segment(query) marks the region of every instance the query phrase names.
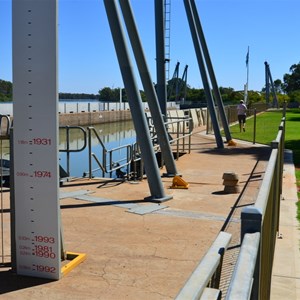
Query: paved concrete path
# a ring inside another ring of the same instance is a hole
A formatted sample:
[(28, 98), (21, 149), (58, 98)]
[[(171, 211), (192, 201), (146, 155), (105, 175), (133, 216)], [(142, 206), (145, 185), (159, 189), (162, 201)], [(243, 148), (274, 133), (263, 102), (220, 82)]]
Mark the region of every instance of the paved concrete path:
[[(67, 300), (95, 299), (114, 300), (124, 299), (133, 300), (137, 299), (156, 300), (173, 299), (219, 233), (238, 198), (240, 194), (224, 194), (222, 176), (224, 172), (232, 171), (240, 175), (239, 184), (242, 190), (258, 160), (267, 162), (266, 147), (255, 146), (249, 143), (238, 143), (237, 147), (228, 147), (224, 149), (216, 149), (215, 140), (201, 134), (194, 134), (192, 141), (192, 152), (181, 157), (177, 162), (178, 170), (190, 185), (188, 190), (170, 189), (172, 178), (162, 178), (166, 193), (173, 196), (172, 200), (159, 204), (149, 203), (143, 199), (150, 195), (147, 180), (138, 183), (122, 182), (109, 182), (99, 179), (82, 182), (71, 182), (61, 187), (61, 209), (65, 246), (67, 251), (87, 253), (87, 259), (59, 281), (52, 281), (15, 275), (10, 271), (10, 267), (4, 264), (0, 268), (0, 299), (14, 299), (33, 300), (42, 298), (46, 300), (60, 299)], [(277, 240), (272, 290), (272, 299), (299, 299), (299, 239), (298, 224), (295, 217), (296, 211), (295, 181), (292, 177), (293, 173), (293, 165), (289, 162), (285, 167), (284, 200), (282, 200), (280, 227), (282, 238)], [(9, 192), (3, 192), (4, 208), (5, 261), (10, 262), (9, 221)], [(254, 201), (258, 187), (252, 187), (253, 192), (246, 195), (249, 203)], [(237, 215), (234, 222), (239, 223)]]
[(283, 198), (281, 202), (280, 217), (279, 237), (276, 242), (276, 247), (274, 260), (271, 293), (271, 300), (281, 300), (285, 299), (290, 300), (300, 300), (300, 243), (299, 222), (296, 217), (297, 215), (297, 208), (296, 204), (298, 200), (295, 173), (295, 168), (293, 163), (291, 151), (286, 151), (285, 156), (285, 161), (283, 177)]

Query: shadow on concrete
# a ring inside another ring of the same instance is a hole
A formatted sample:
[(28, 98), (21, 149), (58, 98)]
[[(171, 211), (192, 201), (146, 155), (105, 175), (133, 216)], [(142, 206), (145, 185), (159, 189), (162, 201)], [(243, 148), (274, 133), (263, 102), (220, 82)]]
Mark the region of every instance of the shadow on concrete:
[(231, 209), (221, 229), (221, 231), (226, 231), (226, 229), (236, 209), (239, 208), (250, 205), (252, 205), (255, 203), (240, 203), (242, 198), (243, 198), (246, 190), (253, 176), (255, 177), (255, 171), (259, 163), (259, 159), (254, 166), (246, 183), (243, 188), (234, 204)]
[(32, 287), (45, 284), (52, 282), (52, 280), (39, 278), (30, 277), (17, 275), (10, 270), (1, 271), (1, 267), (0, 269), (0, 295), (1, 295), (15, 291)]
[(147, 201), (143, 199), (144, 200), (133, 200), (129, 201), (123, 200), (125, 201), (119, 200), (104, 201), (98, 202), (92, 202), (86, 203), (72, 204), (60, 205), (60, 208), (63, 209), (79, 208), (88, 207), (107, 206), (114, 206), (127, 204), (152, 203), (157, 203), (154, 201)]
[(272, 148), (265, 146), (266, 147), (262, 146), (263, 147), (255, 147), (239, 148), (235, 147), (235, 148), (214, 149), (199, 150), (199, 153), (204, 153), (214, 155), (225, 155), (223, 156), (230, 155), (234, 155), (238, 157), (240, 155), (249, 155), (254, 156), (256, 160), (269, 160), (270, 154), (272, 150)]

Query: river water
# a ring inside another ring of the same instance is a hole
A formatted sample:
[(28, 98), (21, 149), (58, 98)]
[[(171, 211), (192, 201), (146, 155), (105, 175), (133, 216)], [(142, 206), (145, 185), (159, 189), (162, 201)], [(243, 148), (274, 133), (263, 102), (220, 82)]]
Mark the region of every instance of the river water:
[[(99, 136), (105, 147), (108, 150), (128, 144), (132, 145), (136, 140), (136, 133), (132, 121), (120, 122), (108, 123), (93, 125), (93, 127)], [(70, 177), (83, 177), (84, 172), (88, 172), (89, 166), (88, 146), (83, 151), (70, 153), (69, 165)], [(80, 149), (84, 146), (84, 137), (82, 131), (77, 129), (71, 128), (69, 136), (69, 149), (73, 150)], [(0, 158), (10, 160), (10, 149), (8, 140), (0, 140)], [(103, 150), (99, 143), (98, 139), (92, 134), (91, 145), (92, 143), (92, 151), (99, 159), (101, 162)], [(67, 148), (66, 135), (66, 129), (59, 129), (59, 149), (62, 150)], [(59, 151), (59, 162), (63, 169), (67, 170), (67, 153)], [(118, 151), (114, 152), (114, 159), (115, 161), (126, 155), (122, 149)], [(110, 177), (110, 174), (103, 174), (102, 171), (97, 171), (92, 175), (96, 177), (99, 176)], [(94, 170), (97, 166), (94, 159), (92, 167)], [(87, 127), (82, 127), (83, 129), (87, 131)]]
[[(132, 121), (126, 121), (120, 122), (99, 124), (91, 126), (95, 129), (106, 149), (109, 150), (126, 145), (132, 145), (136, 140), (136, 133)], [(70, 153), (69, 171), (71, 177), (82, 177), (84, 173), (88, 173), (89, 159), (88, 146), (83, 151)], [(84, 139), (82, 131), (74, 129), (70, 131), (70, 145), (69, 147), (71, 150), (80, 149), (84, 146)], [(92, 151), (101, 162), (102, 160), (103, 150), (95, 134), (92, 134), (91, 142), (92, 146)], [(59, 150), (66, 149), (66, 130), (60, 129), (60, 143)], [(114, 155), (113, 160), (116, 161), (126, 157), (125, 149), (114, 151)], [(67, 171), (67, 157), (66, 153), (60, 151), (60, 165)], [(111, 174), (103, 174), (100, 170), (98, 172), (94, 172), (92, 176), (109, 177)], [(98, 167), (94, 159), (93, 161), (92, 169)], [(83, 127), (88, 133), (87, 127)]]

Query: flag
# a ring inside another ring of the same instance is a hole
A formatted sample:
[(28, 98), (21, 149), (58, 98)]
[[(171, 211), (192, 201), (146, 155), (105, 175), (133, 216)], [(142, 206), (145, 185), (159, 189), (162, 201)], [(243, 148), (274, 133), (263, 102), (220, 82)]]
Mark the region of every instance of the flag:
[(246, 67), (248, 67), (249, 59), (249, 46), (248, 49), (246, 56)]

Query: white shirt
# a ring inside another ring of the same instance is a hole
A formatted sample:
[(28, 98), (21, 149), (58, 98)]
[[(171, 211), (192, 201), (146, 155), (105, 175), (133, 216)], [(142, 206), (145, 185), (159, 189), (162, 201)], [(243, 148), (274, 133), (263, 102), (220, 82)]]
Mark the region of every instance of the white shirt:
[(245, 104), (241, 103), (237, 106), (237, 111), (238, 115), (246, 115), (246, 112), (247, 108)]

